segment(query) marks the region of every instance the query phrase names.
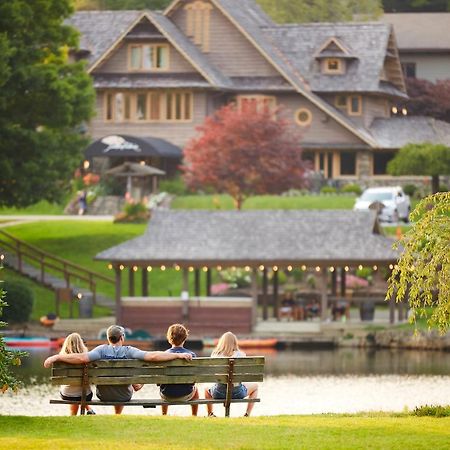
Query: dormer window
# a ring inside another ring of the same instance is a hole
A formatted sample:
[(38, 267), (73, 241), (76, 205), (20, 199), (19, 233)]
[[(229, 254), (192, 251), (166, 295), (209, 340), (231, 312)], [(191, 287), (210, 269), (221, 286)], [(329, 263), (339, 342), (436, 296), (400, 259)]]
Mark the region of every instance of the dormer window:
[(345, 71), (345, 63), (342, 59), (338, 58), (325, 58), (323, 59), (322, 72), (328, 74), (343, 74)]
[(209, 52), (209, 42), (210, 20), (210, 13), (212, 9), (212, 5), (210, 3), (199, 0), (191, 3), (185, 6), (186, 14), (186, 32), (188, 36), (192, 38), (193, 42), (200, 47), (205, 52)]
[(152, 71), (167, 70), (169, 66), (169, 47), (165, 44), (133, 44), (129, 46), (129, 70), (134, 71)]

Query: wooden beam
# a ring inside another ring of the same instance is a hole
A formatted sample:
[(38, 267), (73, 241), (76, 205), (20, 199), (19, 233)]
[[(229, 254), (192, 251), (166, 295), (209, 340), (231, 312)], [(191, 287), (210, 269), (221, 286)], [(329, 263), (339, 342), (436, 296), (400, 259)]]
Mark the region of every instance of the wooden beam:
[(122, 321), (121, 300), (121, 272), (120, 268), (116, 266), (115, 268), (114, 266), (115, 276), (115, 307), (116, 323), (121, 325)]
[(346, 293), (346, 272), (344, 267), (341, 267), (341, 271), (340, 290), (340, 295), (343, 297), (345, 297)]
[(332, 295), (335, 296), (337, 296), (337, 271), (336, 269), (332, 272), (331, 281)]
[(252, 303), (252, 331), (255, 326), (256, 326), (257, 322), (258, 310), (258, 282), (257, 277), (258, 275), (257, 268), (253, 268), (252, 270), (251, 277), (251, 281)]
[(327, 271), (325, 267), (322, 268), (321, 279), (320, 287), (321, 293), (321, 320), (324, 321), (327, 319), (328, 309), (328, 305), (327, 284)]
[(211, 296), (211, 270), (209, 267), (206, 272), (206, 295), (207, 297)]
[(200, 297), (200, 269), (196, 268), (194, 271), (195, 276), (194, 283), (194, 295), (198, 297), (199, 295)]
[(279, 305), (278, 286), (279, 286), (278, 279), (278, 271), (273, 271), (273, 297), (274, 315), (277, 319), (278, 320), (280, 319), (279, 314)]
[(263, 291), (263, 298), (262, 296), (263, 304), (263, 320), (267, 320), (268, 318), (268, 284), (267, 269), (268, 268), (264, 267), (263, 272), (263, 281), (262, 285)]

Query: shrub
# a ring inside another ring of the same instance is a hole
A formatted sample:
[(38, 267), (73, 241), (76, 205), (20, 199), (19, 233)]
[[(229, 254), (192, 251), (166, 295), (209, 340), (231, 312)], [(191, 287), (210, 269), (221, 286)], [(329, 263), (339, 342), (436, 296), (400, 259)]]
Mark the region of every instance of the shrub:
[(251, 282), (251, 278), (250, 273), (240, 268), (233, 269), (228, 269), (220, 271), (220, 276), (223, 281), (227, 283), (230, 287), (234, 288), (243, 287), (249, 286)]
[(179, 176), (169, 179), (161, 180), (159, 183), (159, 190), (175, 195), (181, 196), (183, 195), (187, 195), (191, 193), (187, 187), (183, 179)]
[(4, 281), (4, 288), (7, 294), (7, 302), (9, 306), (3, 310), (1, 319), (10, 323), (23, 323), (28, 322), (33, 308), (34, 297), (33, 293), (29, 287), (17, 282), (8, 282)]
[(335, 187), (329, 186), (324, 186), (320, 189), (320, 193), (325, 194), (333, 194), (337, 193), (337, 189)]
[(341, 188), (341, 192), (346, 193), (353, 193), (359, 196), (360, 194), (361, 196), (362, 191), (361, 187), (357, 184), (347, 184)]
[(407, 196), (413, 197), (416, 192), (418, 189), (418, 187), (416, 185), (412, 184), (408, 184), (403, 186), (403, 190)]
[(364, 267), (360, 269), (357, 269), (356, 272), (356, 276), (364, 279), (370, 282), (371, 284), (373, 277), (373, 272), (372, 268), (368, 267)]
[(437, 406), (432, 405), (428, 406), (429, 405), (424, 405), (426, 406), (417, 407), (413, 410), (412, 415), (421, 416), (445, 417), (449, 417), (450, 415), (450, 406), (443, 406), (435, 405)]

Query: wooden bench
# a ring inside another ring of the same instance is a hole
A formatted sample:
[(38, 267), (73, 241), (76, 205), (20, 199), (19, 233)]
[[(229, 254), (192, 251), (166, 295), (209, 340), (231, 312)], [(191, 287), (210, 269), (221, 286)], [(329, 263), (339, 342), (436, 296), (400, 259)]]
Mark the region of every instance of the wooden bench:
[[(225, 408), (225, 417), (229, 416), (231, 403), (240, 403), (259, 402), (260, 399), (231, 399), (233, 383), (244, 382), (263, 382), (264, 366), (264, 357), (259, 357), (221, 358), (199, 357), (189, 361), (179, 359), (166, 362), (150, 362), (132, 359), (100, 360), (82, 365), (76, 365), (59, 362), (55, 363), (52, 368), (51, 383), (58, 385), (75, 385), (82, 386), (81, 402), (62, 400), (50, 400), (50, 404), (81, 404), (81, 415), (85, 414), (86, 405), (110, 405), (141, 406), (148, 408), (165, 405), (223, 404)], [(103, 402), (99, 400), (86, 401), (86, 389), (90, 385), (157, 384), (182, 384), (185, 383), (222, 383), (227, 385), (227, 394), (225, 400), (204, 399), (168, 402), (161, 399), (133, 399), (128, 402)]]

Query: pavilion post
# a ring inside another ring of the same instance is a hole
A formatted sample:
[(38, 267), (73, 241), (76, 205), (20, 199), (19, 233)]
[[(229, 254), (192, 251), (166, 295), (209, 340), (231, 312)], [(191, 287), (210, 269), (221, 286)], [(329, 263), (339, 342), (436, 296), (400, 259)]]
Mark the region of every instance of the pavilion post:
[(157, 177), (158, 176), (154, 175), (152, 177), (152, 194), (157, 194), (158, 192), (158, 182)]
[(274, 315), (277, 319), (278, 320), (280, 319), (279, 314), (279, 306), (278, 285), (278, 271), (274, 269), (273, 274), (273, 299), (274, 311)]
[(206, 295), (207, 297), (211, 296), (211, 270), (209, 267), (206, 272)]
[(142, 270), (142, 296), (144, 297), (148, 296), (148, 273), (145, 267)]
[(114, 269), (115, 273), (115, 307), (116, 323), (121, 325), (122, 321), (121, 300), (121, 271), (119, 267), (115, 265)]
[(344, 267), (341, 267), (340, 272), (341, 272), (340, 287), (340, 293), (341, 297), (345, 297), (346, 293), (346, 272)]
[(268, 268), (264, 267), (263, 272), (263, 280), (262, 286), (263, 290), (263, 294), (262, 298), (263, 302), (263, 320), (267, 320), (268, 318), (268, 282), (267, 269)]
[(337, 296), (337, 272), (338, 271), (334, 270), (331, 275), (331, 291), (333, 296)]
[(198, 297), (199, 295), (200, 297), (200, 269), (196, 268), (194, 272), (195, 276), (194, 283), (194, 295)]
[(252, 330), (257, 323), (258, 309), (258, 291), (257, 272), (257, 268), (252, 268), (251, 281), (252, 303)]
[(321, 320), (324, 321), (327, 319), (328, 307), (327, 283), (327, 272), (326, 267), (323, 267), (322, 270), (320, 287), (321, 293)]
[(129, 296), (133, 297), (135, 295), (134, 280), (134, 272), (133, 267), (129, 267)]

